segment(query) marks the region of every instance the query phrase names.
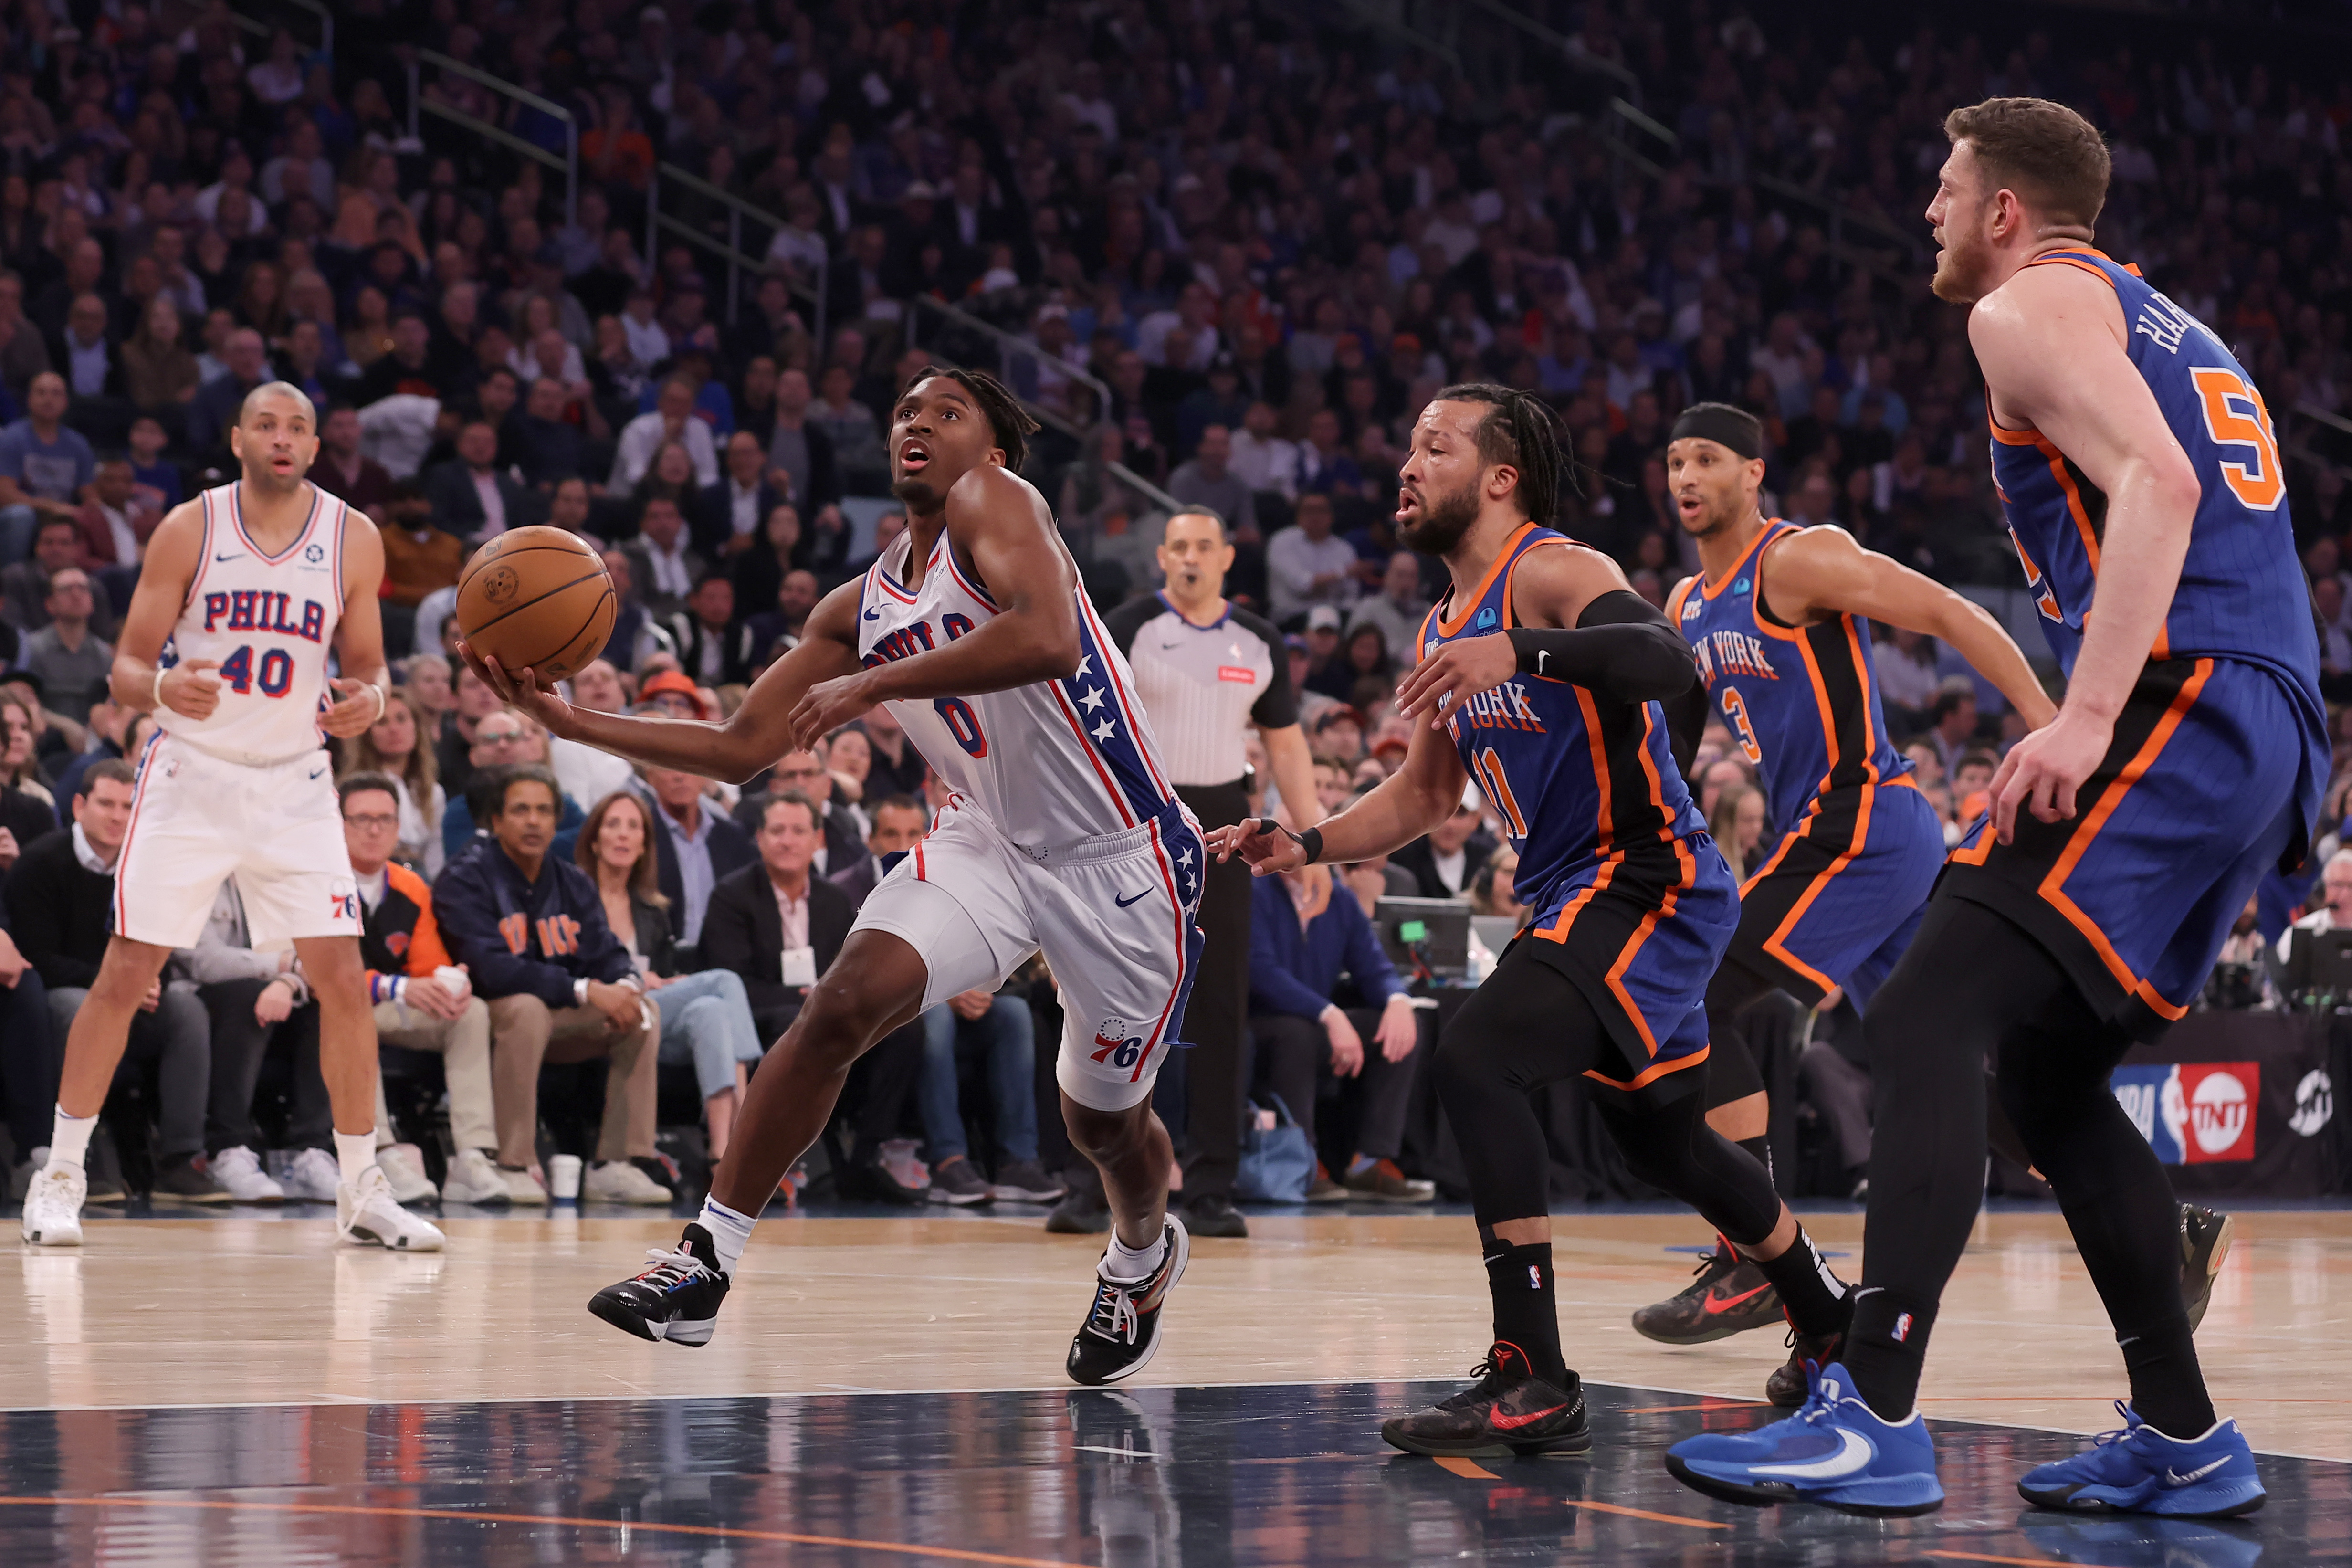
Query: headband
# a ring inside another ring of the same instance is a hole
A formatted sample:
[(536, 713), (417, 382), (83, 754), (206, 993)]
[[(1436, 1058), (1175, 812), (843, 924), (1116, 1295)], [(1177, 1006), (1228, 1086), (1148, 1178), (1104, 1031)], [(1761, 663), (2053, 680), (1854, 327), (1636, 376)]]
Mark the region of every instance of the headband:
[(1669, 442), (1693, 437), (1704, 438), (1717, 442), (1745, 460), (1762, 457), (1761, 425), (1753, 416), (1725, 404), (1700, 403), (1685, 409), (1677, 418), (1670, 433)]

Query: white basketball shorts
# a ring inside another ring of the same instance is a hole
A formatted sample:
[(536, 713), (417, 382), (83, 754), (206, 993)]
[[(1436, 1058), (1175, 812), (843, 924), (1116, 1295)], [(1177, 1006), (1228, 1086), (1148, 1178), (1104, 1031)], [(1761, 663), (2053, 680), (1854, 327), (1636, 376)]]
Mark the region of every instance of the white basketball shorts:
[(130, 940), (172, 948), (192, 947), (202, 935), (222, 882), (235, 876), (256, 950), (278, 950), (300, 938), (361, 935), (360, 904), (346, 847), (330, 753), (323, 750), (273, 765), (249, 766), (215, 758), (176, 736), (157, 736), (141, 764), (131, 822), (116, 872), (113, 931)]
[(1146, 1099), (1179, 1031), (1202, 942), (1195, 925), (1205, 850), (1198, 824), (1178, 802), (1139, 827), (1055, 847), (1014, 846), (969, 798), (958, 795), (934, 816), (930, 830), (867, 897), (853, 929), (886, 930), (912, 944), (928, 964), (925, 1010), (970, 989), (993, 989), (1034, 953), (1041, 951), (1059, 989), (1066, 1023), (1056, 1068), (1058, 1083), (1077, 1102), (1103, 1111), (1124, 1110)]

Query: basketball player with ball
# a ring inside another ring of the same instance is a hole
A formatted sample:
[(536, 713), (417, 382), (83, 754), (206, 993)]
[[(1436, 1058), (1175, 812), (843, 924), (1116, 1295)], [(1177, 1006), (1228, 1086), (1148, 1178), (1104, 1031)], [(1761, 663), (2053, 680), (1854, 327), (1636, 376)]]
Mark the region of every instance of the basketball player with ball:
[[(230, 437), (242, 477), (173, 509), (152, 533), (110, 674), (114, 701), (154, 715), (159, 731), (141, 761), (131, 823), (117, 860), (111, 936), (98, 975), (70, 1026), (48, 1159), (27, 1190), (21, 1225), (29, 1245), (79, 1246), (87, 1145), (125, 1048), (133, 1012), (153, 1005), (171, 951), (196, 944), (224, 879), (234, 879), (257, 951), (292, 950), (291, 967), (321, 1006), (320, 1066), (330, 1096), (340, 1172), (336, 1218), (342, 1241), (401, 1250), (439, 1250), (442, 1233), (401, 1209), (374, 1158), (378, 1044), (360, 950), (362, 918), (325, 736), (356, 736), (383, 716), (387, 700), (378, 596), (384, 555), (373, 523), (306, 480), (319, 447), (316, 409), (299, 388), (277, 381), (247, 395)], [(331, 647), (343, 676), (328, 675)]]
[(1165, 1206), (1171, 1144), (1150, 1101), (1157, 1074), (1177, 1037), (1202, 940), (1192, 922), (1202, 891), (1202, 836), (1170, 784), (1119, 648), (1093, 614), (1044, 498), (1015, 473), (1034, 423), (1003, 385), (979, 372), (927, 368), (900, 395), (888, 436), (895, 492), (909, 525), (861, 578), (838, 587), (810, 615), (803, 640), (764, 672), (735, 715), (720, 722), (614, 716), (581, 710), (546, 690), (547, 670), (507, 668), (468, 641), (466, 656), (500, 695), (562, 736), (659, 766), (739, 782), (877, 706), (887, 705), (950, 792), (923, 839), (881, 880), (822, 979), (806, 952), (806, 909), (782, 908), (788, 979), (796, 952), (816, 984), (806, 1005), (755, 1075), (701, 1216), (644, 1272), (596, 1294), (591, 1311), (631, 1334), (693, 1345), (707, 1343), (754, 1224), (786, 1171), (824, 1128), (852, 1063), (882, 1037), (942, 1000), (1002, 980), (1041, 950), (1060, 985), (1067, 1024), (1056, 1071), (1069, 1136), (1100, 1168), (1116, 1224), (1066, 1370), (1079, 1384), (1114, 1383), (1140, 1370), (1158, 1348), (1163, 1303), (1189, 1258), (1187, 1233)]

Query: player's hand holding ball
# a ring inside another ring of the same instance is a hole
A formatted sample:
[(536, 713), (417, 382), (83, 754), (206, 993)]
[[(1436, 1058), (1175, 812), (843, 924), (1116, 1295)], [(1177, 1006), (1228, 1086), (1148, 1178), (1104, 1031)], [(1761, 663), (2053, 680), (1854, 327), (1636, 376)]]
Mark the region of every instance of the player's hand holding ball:
[(198, 658), (181, 661), (163, 672), (156, 688), (161, 706), (190, 719), (200, 721), (209, 718), (218, 706), (222, 686), (219, 677), (212, 672), (219, 668), (220, 660)]
[(457, 649), (479, 679), (491, 688), (507, 705), (527, 714), (557, 738), (571, 738), (569, 727), (572, 713), (572, 705), (553, 691), (551, 685), (541, 687), (537, 671), (528, 669), (509, 673), (494, 658), (487, 658), (460, 637)]

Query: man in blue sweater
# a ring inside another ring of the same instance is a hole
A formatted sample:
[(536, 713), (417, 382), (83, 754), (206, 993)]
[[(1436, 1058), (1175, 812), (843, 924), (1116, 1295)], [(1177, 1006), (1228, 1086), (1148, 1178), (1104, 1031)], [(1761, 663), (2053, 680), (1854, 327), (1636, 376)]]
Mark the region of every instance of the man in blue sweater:
[[(1351, 1196), (1398, 1203), (1429, 1202), (1433, 1184), (1406, 1179), (1396, 1165), (1412, 1082), (1412, 1058), (1421, 1041), (1421, 1016), (1383, 952), (1360, 902), (1342, 886), (1328, 882), (1312, 891), (1298, 876), (1259, 878), (1253, 885), (1249, 1027), (1256, 1047), (1256, 1091), (1276, 1093), (1313, 1139), (1318, 1081), (1323, 1076), (1360, 1079), (1361, 1103), (1355, 1155), (1337, 1182), (1319, 1163), (1308, 1202), (1341, 1201)], [(1367, 1005), (1347, 1010), (1332, 999), (1343, 973)], [(1379, 1049), (1366, 1050), (1368, 1036)]]
[(658, 1016), (647, 1004), (627, 949), (607, 922), (596, 887), (580, 868), (551, 854), (562, 795), (552, 771), (536, 763), (505, 769), (482, 792), (492, 834), (448, 863), (434, 889), (434, 907), (446, 944), (489, 1009), (493, 1041), (493, 1082), (499, 1166), (509, 1172), (536, 1169), (537, 1085), (542, 1061), (576, 1062), (609, 1056), (610, 1065), (597, 1157), (583, 1185), (583, 1200), (667, 1206), (672, 1194), (630, 1162), (655, 1155)]

